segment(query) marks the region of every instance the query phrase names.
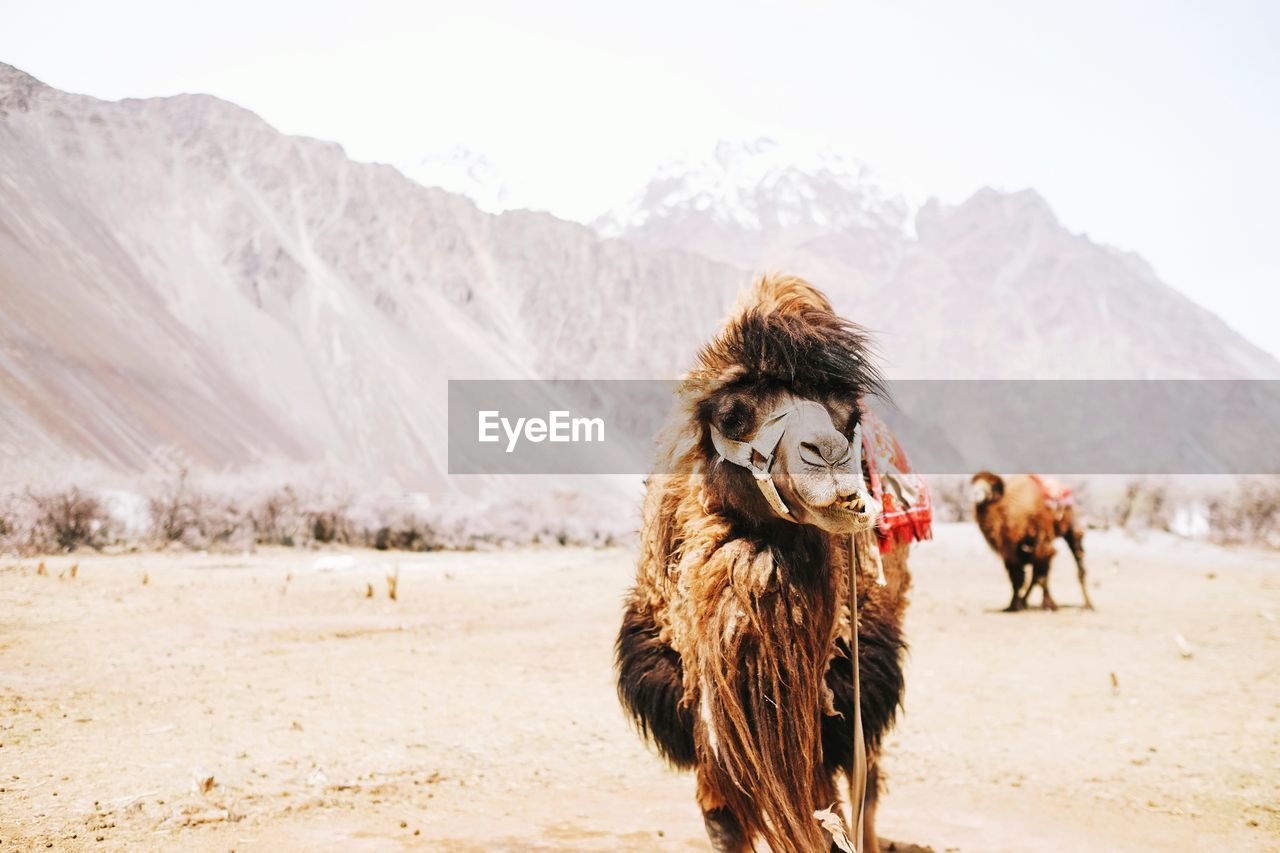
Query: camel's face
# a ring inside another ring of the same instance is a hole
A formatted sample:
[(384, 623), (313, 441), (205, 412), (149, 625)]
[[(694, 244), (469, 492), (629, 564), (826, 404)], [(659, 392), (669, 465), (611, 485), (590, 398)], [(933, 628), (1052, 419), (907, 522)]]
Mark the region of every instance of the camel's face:
[(997, 475), (985, 471), (977, 474), (971, 479), (970, 487), (972, 500), (975, 505), (980, 507), (998, 500), (1003, 496), (1004, 487), (1003, 480)]
[(852, 445), (853, 429), (856, 425), (852, 406), (838, 407), (806, 400), (795, 410), (779, 443), (772, 474), (779, 491), (797, 521), (835, 533), (846, 533), (865, 528), (875, 517), (868, 518), (864, 492), (861, 453)]
[[(838, 398), (804, 399), (788, 393), (760, 394), (745, 389), (724, 394), (709, 407), (711, 425), (733, 441), (754, 443), (754, 467), (763, 466), (772, 448), (772, 464), (767, 468), (792, 521), (817, 527), (832, 533), (848, 533), (868, 527), (876, 519), (864, 487), (860, 448), (853, 442), (857, 421), (855, 404)], [(732, 480), (732, 491), (740, 497), (735, 503), (754, 512), (775, 515), (777, 511), (758, 499), (758, 490), (740, 461), (737, 466), (721, 466), (718, 475)], [(784, 412), (781, 424), (770, 419)]]

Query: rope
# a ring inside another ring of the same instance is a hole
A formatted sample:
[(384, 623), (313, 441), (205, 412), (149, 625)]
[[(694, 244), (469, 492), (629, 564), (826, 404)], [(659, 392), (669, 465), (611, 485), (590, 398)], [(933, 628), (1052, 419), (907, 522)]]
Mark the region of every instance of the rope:
[[(857, 581), (859, 570), (859, 553), (867, 553), (866, 548), (870, 547), (875, 555), (879, 556), (874, 531), (867, 530), (851, 534), (850, 541), (849, 578), (849, 605), (850, 637), (849, 646), (851, 658), (853, 695), (853, 755), (848, 774), (848, 780), (851, 814), (852, 845), (855, 853), (863, 853), (863, 836), (866, 789), (868, 768), (861, 716), (860, 699), (860, 675), (858, 633)], [(859, 548), (860, 538), (863, 548)]]

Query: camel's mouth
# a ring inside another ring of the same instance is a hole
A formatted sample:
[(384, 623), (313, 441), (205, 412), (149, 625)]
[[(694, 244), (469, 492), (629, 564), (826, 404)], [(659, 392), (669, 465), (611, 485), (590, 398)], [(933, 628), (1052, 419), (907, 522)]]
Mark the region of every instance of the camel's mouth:
[(831, 506), (838, 511), (845, 513), (853, 513), (862, 514), (867, 512), (866, 503), (862, 496), (858, 493), (854, 493), (844, 497), (838, 497)]
[(879, 513), (878, 503), (864, 493), (856, 493), (849, 496), (838, 498), (833, 502), (822, 507), (806, 506), (812, 523), (831, 532), (840, 533), (856, 532), (870, 528), (875, 524)]

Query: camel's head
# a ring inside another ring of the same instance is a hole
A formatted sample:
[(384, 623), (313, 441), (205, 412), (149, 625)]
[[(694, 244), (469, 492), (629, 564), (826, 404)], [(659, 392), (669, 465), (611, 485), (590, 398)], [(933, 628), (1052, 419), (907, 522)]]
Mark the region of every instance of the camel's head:
[(820, 292), (798, 279), (767, 278), (758, 284), (745, 306), (701, 353), (701, 368), (690, 375), (685, 391), (695, 395), (694, 415), (710, 494), (728, 514), (752, 523), (792, 522), (844, 534), (873, 525), (879, 510), (865, 488), (859, 424), (861, 397), (879, 390), (879, 376), (866, 360), (867, 342), (861, 330), (836, 315)]
[(980, 507), (997, 501), (1004, 495), (1004, 483), (1001, 477), (991, 472), (984, 471), (976, 474), (971, 478), (971, 498), (974, 504)]

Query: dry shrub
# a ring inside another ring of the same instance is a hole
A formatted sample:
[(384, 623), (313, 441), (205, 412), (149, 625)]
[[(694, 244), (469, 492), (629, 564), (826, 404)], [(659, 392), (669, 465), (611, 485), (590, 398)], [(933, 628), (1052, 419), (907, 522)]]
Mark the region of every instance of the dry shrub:
[(381, 550), (431, 551), (440, 550), (479, 550), (528, 545), (607, 547), (633, 539), (636, 520), (634, 506), (628, 501), (614, 501), (567, 490), (553, 490), (547, 494), (467, 504), (433, 505), (405, 498), (362, 505), (353, 511), (352, 518), (358, 532), (358, 543)]
[(14, 540), (17, 534), (19, 523), (19, 513), (16, 496), (8, 493), (0, 494), (0, 552), (11, 550), (17, 550)]
[(1207, 502), (1210, 536), (1214, 541), (1225, 544), (1259, 544), (1280, 548), (1280, 478), (1250, 478), (1239, 481), (1234, 488), (1220, 493)]
[(150, 513), (152, 538), (163, 544), (181, 542), (189, 529), (195, 526), (197, 510), (193, 504), (195, 499), (188, 485), (189, 470), (182, 466), (160, 482), (148, 497), (148, 508)]
[(310, 528), (312, 541), (318, 544), (348, 544), (355, 540), (354, 526), (349, 517), (345, 504), (326, 507), (312, 506), (305, 512)]
[(446, 546), (439, 537), (431, 521), (415, 515), (405, 514), (390, 522), (379, 526), (370, 534), (367, 530), (363, 537), (365, 544), (378, 550), (428, 551), (443, 550)]
[(76, 487), (42, 491), (29, 490), (21, 495), (8, 495), (0, 506), (0, 547), (18, 553), (45, 553), (68, 552), (81, 547), (100, 549), (111, 542), (111, 518), (97, 496)]
[(287, 486), (270, 493), (259, 501), (250, 513), (254, 530), (255, 539), (258, 543), (294, 547), (321, 544), (351, 544), (359, 541), (355, 525), (350, 518), (347, 501), (330, 495), (320, 494), (304, 498), (293, 486)]
[(347, 545), (405, 551), (469, 550), (531, 545), (610, 546), (634, 539), (638, 496), (631, 495), (530, 486), (518, 495), (504, 495), (490, 500), (464, 499), (441, 503), (422, 494), (368, 495), (358, 500), (342, 496), (349, 486), (335, 488), (321, 478), (280, 487), (231, 475), (199, 475), (181, 459), (162, 459), (137, 489), (80, 490), (76, 489), (0, 493), (0, 551), (29, 553), (61, 551), (85, 545), (98, 547), (115, 542), (135, 546), (238, 550), (261, 544), (301, 547)]
[(1118, 496), (1104, 508), (1104, 518), (1108, 527), (1113, 526), (1125, 529), (1148, 529), (1169, 530), (1173, 521), (1175, 507), (1171, 500), (1168, 487), (1154, 479), (1132, 479), (1124, 484)]
[(1204, 538), (1220, 544), (1280, 547), (1280, 476), (1237, 476), (1203, 477), (1151, 476), (1124, 480), (1113, 478), (1095, 478), (1094, 485), (1106, 490), (1106, 499), (1096, 502), (1102, 507), (1101, 518), (1108, 527), (1114, 526), (1130, 531), (1159, 530), (1194, 538)]
[(187, 468), (179, 467), (154, 487), (148, 499), (148, 506), (151, 517), (151, 538), (162, 547), (175, 544), (195, 549), (225, 548), (238, 550), (249, 546), (253, 541), (251, 517), (234, 497), (217, 493), (193, 484)]
[(286, 487), (273, 492), (262, 499), (250, 513), (255, 532), (255, 540), (261, 544), (272, 544), (292, 547), (299, 543), (302, 527), (297, 495), (292, 488)]

